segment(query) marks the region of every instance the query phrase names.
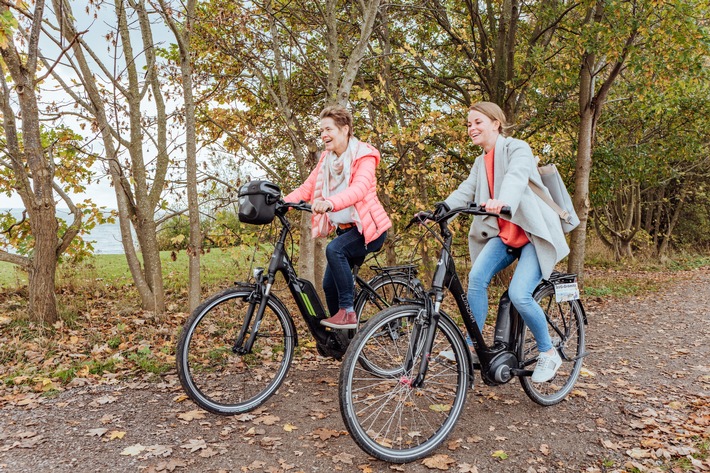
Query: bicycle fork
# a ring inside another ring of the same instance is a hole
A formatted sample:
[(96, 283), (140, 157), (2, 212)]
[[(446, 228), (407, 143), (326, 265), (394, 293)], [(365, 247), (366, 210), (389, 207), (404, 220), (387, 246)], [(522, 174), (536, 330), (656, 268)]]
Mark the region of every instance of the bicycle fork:
[[(248, 299), (248, 309), (238, 336), (232, 348), (232, 352), (236, 354), (243, 355), (250, 353), (258, 333), (268, 300), (270, 289), (270, 283), (262, 292), (262, 286), (257, 284)], [(258, 305), (258, 309), (255, 315), (255, 309)], [(245, 339), (248, 333), (248, 338), (245, 344)]]
[[(414, 352), (419, 349), (421, 357), (418, 374), (411, 384), (412, 388), (419, 388), (423, 386), (428, 369), (429, 361), (440, 316), (439, 310), (441, 303), (437, 301), (432, 308), (432, 301), (426, 297), (424, 309), (420, 310), (416, 318), (409, 350), (407, 357), (407, 368), (406, 372), (410, 372), (418, 353)], [(426, 336), (423, 345), (418, 342), (422, 336)], [(426, 316), (431, 313), (431, 317)]]

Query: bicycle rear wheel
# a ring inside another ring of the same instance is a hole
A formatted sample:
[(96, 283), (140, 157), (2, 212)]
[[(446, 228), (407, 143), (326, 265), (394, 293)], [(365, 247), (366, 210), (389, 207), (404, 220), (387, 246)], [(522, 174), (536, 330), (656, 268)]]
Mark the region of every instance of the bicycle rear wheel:
[[(368, 282), (369, 288), (362, 288), (355, 301), (355, 310), (359, 317), (359, 327), (363, 327), (365, 323), (383, 310), (401, 303), (406, 300), (410, 300), (423, 297), (421, 287), (415, 284), (412, 280), (402, 276), (394, 276), (386, 274), (375, 277)], [(379, 364), (374, 359), (369, 359), (365, 353), (360, 358), (360, 364), (374, 374), (387, 377), (397, 373)], [(350, 337), (355, 336), (355, 331), (351, 331)], [(390, 330), (398, 330), (393, 325)]]
[(355, 300), (354, 306), (355, 310), (359, 317), (359, 322), (361, 326), (381, 311), (387, 308), (405, 301), (423, 297), (423, 293), (422, 288), (411, 279), (401, 275), (380, 274), (367, 282), (372, 291), (367, 288), (361, 288)]
[[(223, 415), (232, 415), (250, 411), (262, 404), (279, 388), (287, 373), (293, 357), (295, 340), (295, 329), (287, 311), (281, 302), (272, 295), (268, 302), (252, 348), (247, 353), (242, 350), (253, 330), (254, 320), (262, 301), (253, 299), (254, 289), (234, 287), (217, 294), (200, 305), (187, 320), (180, 335), (176, 353), (177, 371), (184, 390), (194, 402), (207, 411)], [(251, 310), (251, 322), (245, 322)]]
[[(562, 401), (572, 390), (580, 374), (585, 346), (584, 322), (583, 311), (578, 300), (556, 303), (555, 292), (553, 285), (549, 285), (542, 288), (535, 297), (547, 315), (548, 327), (553, 344), (560, 354), (563, 362), (553, 379), (547, 382), (535, 383), (530, 376), (519, 377), (521, 384), (526, 394), (535, 402), (544, 406), (554, 405)], [(537, 356), (537, 347), (535, 339), (526, 325), (523, 329), (518, 355), (519, 360), (523, 360), (523, 366), (530, 366), (535, 363)]]
[[(464, 408), (470, 374), (465, 342), (454, 322), (445, 315), (441, 317), (435, 334), (426, 377), (420, 387), (414, 387), (412, 383), (418, 375), (426, 338), (430, 326), (422, 317), (423, 307), (416, 305), (401, 305), (384, 310), (363, 327), (352, 341), (344, 357), (339, 380), (339, 398), (342, 416), (348, 430), (355, 441), (365, 452), (381, 460), (398, 463), (410, 462), (428, 455), (442, 443), (454, 427)], [(365, 367), (361, 361), (363, 356), (392, 375), (384, 376)], [(454, 362), (437, 354), (450, 349), (454, 354)]]

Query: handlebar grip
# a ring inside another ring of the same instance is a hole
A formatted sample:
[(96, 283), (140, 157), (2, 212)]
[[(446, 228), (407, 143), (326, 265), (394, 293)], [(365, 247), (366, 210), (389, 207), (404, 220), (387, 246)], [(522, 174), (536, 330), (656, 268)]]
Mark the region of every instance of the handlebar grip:
[(311, 205), (309, 204), (305, 201), (302, 200), (298, 202), (283, 202), (279, 203), (279, 205), (287, 209), (293, 208), (298, 210), (307, 211), (311, 212)]
[(485, 206), (485, 204), (481, 204), (479, 208), (488, 213), (488, 215), (498, 215), (504, 214), (508, 216), (512, 215), (511, 214), (511, 210), (510, 206), (503, 206), (500, 211), (499, 214), (496, 214), (492, 212), (487, 212)]

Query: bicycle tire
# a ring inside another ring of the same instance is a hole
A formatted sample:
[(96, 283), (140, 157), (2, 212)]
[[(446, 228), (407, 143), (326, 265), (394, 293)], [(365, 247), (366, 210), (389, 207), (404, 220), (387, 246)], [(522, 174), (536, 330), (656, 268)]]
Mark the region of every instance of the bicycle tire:
[[(293, 358), (296, 333), (289, 312), (275, 296), (270, 295), (259, 329), (259, 333), (250, 352), (246, 354), (235, 353), (233, 347), (243, 324), (255, 288), (246, 287), (231, 287), (213, 296), (196, 308), (186, 322), (179, 337), (176, 354), (177, 372), (183, 388), (188, 395), (197, 405), (210, 412), (222, 415), (234, 415), (250, 411), (262, 404), (277, 391), (286, 376)], [(262, 300), (255, 302), (255, 315)], [(251, 326), (247, 334), (251, 333)]]
[[(426, 377), (421, 387), (412, 387), (411, 382), (417, 375), (427, 332), (429, 325), (420, 323), (417, 318), (424, 309), (421, 305), (408, 304), (388, 308), (370, 320), (353, 339), (343, 359), (339, 380), (339, 399), (342, 417), (349, 433), (361, 449), (370, 455), (381, 460), (396, 463), (406, 463), (427, 456), (443, 442), (454, 427), (464, 408), (470, 379), (470, 366), (463, 337), (456, 324), (443, 313), (437, 327)], [(387, 377), (380, 376), (363, 367), (360, 360), (364, 352), (379, 365), (399, 374)], [(407, 349), (416, 354), (412, 368), (408, 369), (403, 365)], [(437, 354), (450, 349), (455, 353), (453, 362)]]
[[(355, 302), (355, 310), (359, 317), (359, 327), (363, 327), (365, 323), (383, 310), (406, 300), (423, 297), (421, 288), (405, 276), (378, 275), (367, 283), (374, 290), (375, 294), (364, 288), (359, 292)], [(377, 365), (368, 359), (366, 355), (362, 355), (359, 360), (363, 367), (373, 373), (385, 377), (394, 375), (397, 373)], [(353, 330), (351, 337), (356, 334)]]
[[(561, 402), (571, 391), (579, 376), (582, 366), (585, 343), (584, 320), (583, 310), (577, 300), (556, 303), (554, 285), (545, 285), (535, 295), (536, 300), (546, 313), (550, 332), (554, 347), (560, 352), (563, 362), (553, 379), (547, 382), (535, 383), (530, 376), (519, 377), (523, 389), (530, 399), (543, 406), (549, 406)], [(518, 359), (522, 361), (523, 366), (532, 366), (535, 362), (537, 355), (537, 348), (535, 339), (526, 325), (523, 329), (518, 351)]]
[(407, 300), (417, 299), (423, 297), (423, 291), (420, 286), (415, 283), (409, 278), (399, 275), (380, 274), (368, 281), (368, 285), (374, 290), (375, 294), (366, 289), (361, 289), (357, 294), (354, 305), (355, 312), (358, 314), (360, 327), (364, 324), (378, 313), (387, 308)]

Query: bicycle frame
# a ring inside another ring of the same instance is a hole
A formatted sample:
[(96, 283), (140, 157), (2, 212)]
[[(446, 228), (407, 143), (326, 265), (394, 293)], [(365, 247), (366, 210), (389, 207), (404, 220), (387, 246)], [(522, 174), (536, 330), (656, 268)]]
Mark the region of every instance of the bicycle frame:
[[(485, 383), (491, 385), (506, 383), (514, 376), (529, 376), (533, 372), (518, 368), (518, 361), (515, 355), (524, 324), (521, 318), (509, 300), (501, 299), (496, 322), (496, 334), (494, 343), (490, 345), (486, 343), (469, 305), (466, 293), (456, 271), (454, 260), (450, 252), (453, 236), (448, 227), (448, 219), (442, 217), (438, 222), (441, 234), (444, 239), (428, 296), (425, 305), (427, 313), (432, 313), (431, 320), (433, 330), (429, 329), (429, 336), (425, 346), (428, 353), (421, 359), (419, 373), (413, 384), (416, 388), (422, 383), (426, 375), (434, 334), (437, 326), (446, 288), (452, 294), (467, 331), (472, 338), (474, 349), (479, 359), (481, 373)], [(484, 211), (472, 212), (476, 215), (491, 215)], [(508, 368), (504, 373), (498, 368), (503, 365)], [(507, 299), (507, 293), (503, 296)]]
[[(522, 361), (518, 359), (516, 354), (522, 342), (521, 338), (525, 325), (519, 314), (508, 298), (506, 291), (500, 299), (496, 321), (494, 341), (491, 345), (486, 343), (469, 305), (466, 293), (456, 271), (454, 261), (450, 251), (453, 236), (448, 227), (448, 219), (445, 215), (438, 220), (440, 232), (444, 240), (432, 281), (431, 288), (424, 302), (426, 313), (431, 314), (431, 328), (425, 346), (428, 354), (421, 359), (419, 374), (412, 384), (416, 387), (420, 386), (425, 377), (431, 353), (432, 341), (440, 316), (440, 312), (446, 289), (452, 294), (467, 331), (472, 339), (474, 349), (479, 359), (480, 369), (484, 382), (489, 385), (497, 385), (507, 383), (512, 377), (531, 376), (533, 372), (520, 365)], [(544, 281), (536, 288), (536, 292), (559, 281), (566, 281), (575, 279), (572, 275), (554, 274), (548, 279)], [(467, 210), (475, 215), (492, 215), (486, 212), (471, 208), (450, 210), (451, 215)], [(587, 355), (585, 353), (571, 359), (562, 351), (563, 358), (568, 362)], [(564, 329), (555, 326), (547, 319), (562, 339)], [(586, 315), (580, 303), (584, 322), (586, 325)]]
[[(329, 317), (312, 282), (299, 277), (285, 248), (286, 239), (292, 227), (290, 221), (285, 217), (284, 212), (276, 212), (282, 226), (265, 275), (262, 268), (257, 268), (254, 298), (250, 305), (242, 328), (234, 346), (235, 353), (249, 353), (258, 334), (258, 329), (266, 307), (266, 303), (271, 296), (271, 289), (278, 273), (282, 274), (292, 296), (317, 345), (323, 354), (339, 359), (347, 347), (347, 340), (353, 336), (343, 331), (329, 330), (320, 324), (321, 320)], [(411, 276), (415, 266), (408, 265), (386, 268), (379, 268), (378, 272), (394, 276)], [(385, 305), (389, 304), (361, 277), (355, 274), (355, 280), (360, 289), (376, 297)], [(310, 210), (310, 206), (295, 204), (283, 204), (284, 208), (292, 207), (302, 210)], [(259, 305), (259, 310), (254, 316), (253, 312), (256, 302), (263, 299), (263, 303)], [(249, 338), (244, 345), (244, 335), (253, 327)], [(298, 345), (298, 339), (293, 341)]]

